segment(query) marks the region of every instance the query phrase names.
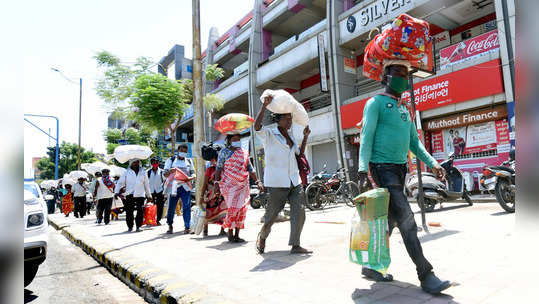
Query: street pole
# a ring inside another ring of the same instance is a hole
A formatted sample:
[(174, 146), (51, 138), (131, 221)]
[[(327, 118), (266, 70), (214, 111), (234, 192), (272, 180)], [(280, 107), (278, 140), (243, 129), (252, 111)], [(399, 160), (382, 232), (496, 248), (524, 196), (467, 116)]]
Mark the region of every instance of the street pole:
[(202, 101), (202, 70), (201, 57), (200, 34), (200, 0), (192, 0), (193, 46), (193, 76), (194, 90), (193, 95), (194, 99), (193, 101), (194, 119), (193, 123), (194, 139), (193, 154), (196, 158), (196, 172), (197, 176), (196, 185), (196, 201), (197, 205), (201, 206), (202, 187), (204, 175), (204, 162), (201, 157), (200, 146), (204, 138), (203, 129), (203, 123), (204, 117)]
[[(424, 205), (424, 194), (422, 181), (421, 162), (417, 156), (415, 156), (416, 162), (418, 181), (418, 194), (417, 201), (420, 207), (421, 211), (422, 226), (425, 232), (428, 233), (428, 228), (426, 222), (425, 210)], [(413, 73), (409, 73), (409, 79), (411, 99), (412, 106), (414, 115), (416, 114), (415, 99), (413, 83)], [(419, 127), (417, 121), (417, 116), (415, 120), (414, 118), (414, 123), (417, 129), (421, 128)]]
[(59, 179), (58, 178), (58, 174), (59, 152), (59, 120), (57, 117), (48, 115), (26, 114), (23, 116), (39, 117), (52, 118), (56, 120), (56, 138), (54, 138), (49, 134), (40, 128), (29, 120), (25, 118), (23, 119), (27, 122), (45, 134), (50, 138), (56, 140), (55, 155), (55, 180)]
[(77, 166), (78, 170), (80, 170), (81, 160), (80, 154), (81, 150), (81, 121), (82, 101), (82, 78), (80, 78), (79, 81), (80, 92), (79, 97), (79, 121), (78, 140), (78, 161)]

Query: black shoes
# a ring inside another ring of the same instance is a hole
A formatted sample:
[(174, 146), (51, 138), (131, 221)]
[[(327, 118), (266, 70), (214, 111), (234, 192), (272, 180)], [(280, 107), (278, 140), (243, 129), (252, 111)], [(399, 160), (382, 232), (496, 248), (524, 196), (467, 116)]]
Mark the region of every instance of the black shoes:
[(311, 254), (314, 252), (311, 250), (309, 250), (302, 247), (298, 245), (297, 246), (293, 246), (290, 252), (292, 254)]
[(451, 285), (449, 281), (443, 281), (438, 278), (433, 272), (428, 273), (422, 281), (421, 279), (421, 288), (426, 292), (432, 294), (438, 294), (442, 291), (450, 287)]
[(390, 274), (386, 274), (385, 276), (381, 273), (375, 270), (370, 269), (365, 267), (363, 267), (361, 273), (366, 277), (372, 280), (379, 282), (389, 282), (393, 281), (393, 276)]
[(173, 232), (173, 226), (171, 225), (169, 225), (169, 228), (167, 232), (165, 233), (169, 234), (172, 234)]

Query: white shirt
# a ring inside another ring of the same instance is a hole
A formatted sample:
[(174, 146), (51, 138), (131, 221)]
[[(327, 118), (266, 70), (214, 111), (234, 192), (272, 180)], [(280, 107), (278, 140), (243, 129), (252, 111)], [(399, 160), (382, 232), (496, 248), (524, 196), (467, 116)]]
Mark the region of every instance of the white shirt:
[(113, 190), (107, 187), (102, 180), (102, 177), (101, 177), (96, 180), (96, 184), (98, 184), (97, 189), (96, 199), (98, 200), (102, 199), (113, 198), (114, 192), (113, 194)]
[(152, 168), (147, 171), (147, 175), (149, 171), (149, 180), (150, 192), (153, 193), (159, 193), (163, 191), (163, 181), (164, 183), (165, 179), (163, 176), (163, 169), (159, 168), (158, 167), (155, 173)]
[(132, 195), (135, 197), (150, 197), (151, 195), (148, 178), (145, 170), (140, 168), (137, 175), (131, 168), (128, 168), (120, 178), (116, 184), (115, 193), (118, 194), (121, 188), (125, 186), (126, 190), (125, 195)]
[(77, 182), (72, 187), (73, 196), (76, 197), (84, 197), (86, 196), (86, 192), (88, 189), (85, 184), (81, 185)]
[(269, 187), (289, 188), (291, 184), (294, 186), (300, 185), (301, 181), (295, 155), (300, 152), (295, 140), (290, 131), (288, 133), (293, 143), (292, 149), (289, 147), (284, 136), (280, 132), (277, 126), (272, 127), (267, 127), (262, 129), (256, 133), (259, 138), (262, 142), (264, 146), (265, 161), (264, 178), (264, 186)]
[[(164, 172), (168, 172), (171, 168), (177, 168), (183, 171), (188, 177), (192, 177), (194, 173), (194, 170), (192, 162), (186, 158), (185, 157), (182, 161), (177, 155), (173, 163), (172, 158), (168, 158), (165, 164), (164, 168)], [(177, 184), (185, 189), (185, 191), (191, 191), (191, 188), (184, 182), (179, 182), (178, 180)]]

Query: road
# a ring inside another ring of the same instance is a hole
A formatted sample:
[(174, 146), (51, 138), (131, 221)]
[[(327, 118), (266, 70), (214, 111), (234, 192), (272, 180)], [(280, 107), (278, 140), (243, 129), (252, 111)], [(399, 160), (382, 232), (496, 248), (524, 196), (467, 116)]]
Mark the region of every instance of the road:
[(41, 265), (34, 281), (25, 289), (24, 298), (25, 303), (39, 304), (58, 303), (113, 303), (117, 304), (124, 303), (146, 303), (141, 297), (113, 276), (79, 248), (70, 243), (66, 238), (53, 228), (49, 227), (48, 255), (46, 261)]

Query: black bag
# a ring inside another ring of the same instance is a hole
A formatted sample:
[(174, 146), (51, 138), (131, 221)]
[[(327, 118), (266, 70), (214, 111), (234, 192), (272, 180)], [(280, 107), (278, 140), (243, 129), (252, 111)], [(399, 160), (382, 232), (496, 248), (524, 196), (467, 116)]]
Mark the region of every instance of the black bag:
[(201, 149), (202, 158), (207, 161), (209, 161), (212, 159), (217, 159), (219, 151), (223, 148), (219, 145), (212, 143), (205, 143), (207, 144), (202, 144)]

